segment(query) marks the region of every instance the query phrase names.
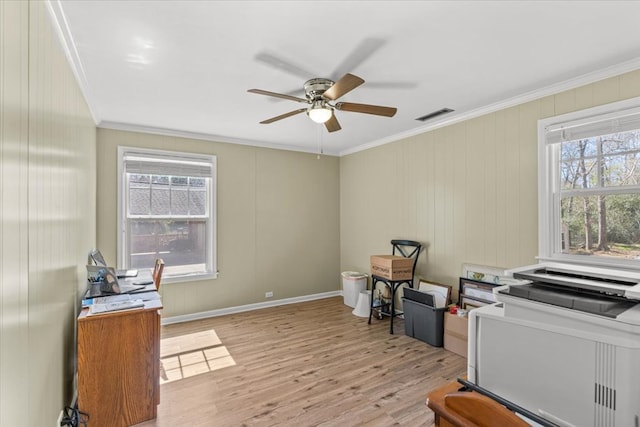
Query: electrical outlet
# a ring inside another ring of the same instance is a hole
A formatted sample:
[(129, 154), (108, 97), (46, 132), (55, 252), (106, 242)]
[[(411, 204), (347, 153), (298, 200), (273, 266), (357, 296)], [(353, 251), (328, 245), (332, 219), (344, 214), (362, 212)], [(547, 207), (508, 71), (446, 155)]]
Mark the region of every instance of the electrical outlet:
[(265, 293), (265, 298), (272, 298), (273, 296), (273, 292), (271, 291), (269, 291)]

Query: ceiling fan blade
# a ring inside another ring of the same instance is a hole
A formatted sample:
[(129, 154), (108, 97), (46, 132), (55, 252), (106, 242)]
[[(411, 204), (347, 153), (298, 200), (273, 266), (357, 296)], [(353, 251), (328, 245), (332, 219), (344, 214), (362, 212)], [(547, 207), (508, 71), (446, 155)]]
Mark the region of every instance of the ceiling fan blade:
[(249, 89), (247, 92), (264, 95), (269, 96), (286, 99), (298, 102), (306, 103), (310, 102), (306, 99), (301, 98), (289, 95), (272, 92), (259, 89)]
[(279, 120), (287, 118), (298, 114), (306, 111), (307, 109), (308, 108), (303, 108), (301, 109), (295, 110), (281, 115), (270, 118), (260, 122), (260, 124), (269, 124)]
[(324, 123), (326, 128), (328, 132), (332, 132), (336, 131), (341, 130), (341, 127), (334, 113), (331, 117), (327, 122)]
[(313, 73), (310, 72), (289, 61), (270, 53), (266, 52), (259, 52), (254, 58), (259, 61), (264, 63), (270, 66), (281, 70), (288, 73), (307, 79), (313, 77)]
[(334, 84), (333, 86), (323, 93), (323, 97), (330, 100), (335, 100), (339, 98), (364, 83), (364, 80), (361, 78), (352, 74), (347, 73)]
[(383, 81), (377, 82), (367, 81), (367, 89), (411, 89), (415, 88), (419, 85), (414, 82), (388, 82)]
[[(294, 89), (296, 90), (291, 90), (284, 93), (282, 93), (282, 95), (293, 96), (295, 97), (295, 95), (300, 93), (301, 92), (300, 89)], [(271, 102), (276, 103), (278, 103), (284, 100), (283, 99), (279, 97), (270, 97), (267, 99)], [(287, 97), (286, 100), (289, 100)]]
[(335, 106), (338, 110), (345, 111), (363, 113), (369, 114), (389, 117), (393, 117), (397, 112), (397, 108), (391, 107), (371, 105), (367, 104), (363, 104), (343, 102), (338, 102)]
[(385, 40), (377, 38), (365, 38), (354, 48), (336, 68), (334, 72), (330, 75), (333, 81), (348, 72), (356, 69), (361, 64), (370, 57), (386, 43)]

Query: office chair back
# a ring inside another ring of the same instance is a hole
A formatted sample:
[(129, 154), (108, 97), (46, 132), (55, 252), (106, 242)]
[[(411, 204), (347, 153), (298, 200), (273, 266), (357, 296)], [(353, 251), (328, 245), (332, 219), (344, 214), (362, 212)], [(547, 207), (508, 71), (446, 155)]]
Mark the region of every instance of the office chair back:
[(165, 263), (164, 263), (163, 259), (159, 258), (157, 258), (155, 264), (154, 269), (152, 274), (153, 280), (157, 290), (159, 291), (160, 287), (161, 279)]
[(460, 392), (446, 394), (444, 400), (446, 408), (469, 421), (469, 426), (480, 427), (491, 427), (495, 426), (510, 427), (527, 427), (529, 424), (501, 404), (492, 399), (478, 393)]

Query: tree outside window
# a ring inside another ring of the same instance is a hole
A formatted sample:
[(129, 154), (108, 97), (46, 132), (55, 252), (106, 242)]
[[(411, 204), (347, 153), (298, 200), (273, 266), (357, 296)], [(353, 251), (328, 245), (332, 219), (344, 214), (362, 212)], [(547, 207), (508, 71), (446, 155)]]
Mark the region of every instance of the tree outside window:
[(560, 168), (561, 184), (560, 188), (562, 236), (562, 253), (635, 258), (640, 257), (640, 195), (638, 191), (640, 182), (640, 131), (636, 130), (565, 142), (561, 143)]
[(539, 258), (543, 260), (564, 261), (640, 269), (640, 97), (553, 117), (538, 121), (539, 147)]

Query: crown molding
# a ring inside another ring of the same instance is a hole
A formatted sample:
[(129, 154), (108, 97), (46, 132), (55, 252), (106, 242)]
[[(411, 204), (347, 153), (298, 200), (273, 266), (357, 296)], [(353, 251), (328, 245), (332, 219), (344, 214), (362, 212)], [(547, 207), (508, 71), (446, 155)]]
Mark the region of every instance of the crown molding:
[(99, 121), (100, 114), (95, 108), (96, 103), (91, 101), (93, 100), (90, 88), (72, 36), (63, 9), (59, 0), (47, 0), (45, 4), (50, 15), (54, 30), (57, 35), (61, 46), (82, 93), (90, 113), (96, 125)]
[(325, 156), (338, 156), (338, 152), (324, 149), (321, 154), (315, 149), (307, 149), (296, 146), (278, 144), (263, 142), (210, 134), (147, 126), (142, 126), (133, 124), (117, 122), (103, 121), (97, 125), (98, 128), (151, 134), (184, 138), (223, 143), (228, 143), (238, 145), (254, 146), (254, 147), (293, 151)]
[(444, 119), (400, 133), (338, 152), (340, 157), (394, 142), (443, 127), (458, 123), (484, 115), (515, 106), (548, 96), (556, 94), (605, 79), (640, 69), (640, 57), (631, 60), (589, 73), (535, 90), (472, 110), (455, 115), (449, 115)]
[[(323, 151), (322, 155), (336, 156), (340, 157), (355, 153), (405, 139), (410, 137), (518, 105), (615, 76), (640, 69), (640, 57), (631, 60), (538, 89), (466, 112), (450, 115), (443, 119), (396, 134), (379, 139), (344, 150)], [(101, 121), (99, 112), (96, 108), (86, 76), (59, 0), (47, 0), (46, 4), (53, 21), (54, 27), (69, 63), (83, 94), (96, 126), (100, 128), (146, 133), (252, 146), (258, 147), (318, 154), (317, 150), (286, 145), (282, 145), (210, 134), (152, 127), (124, 123)]]

